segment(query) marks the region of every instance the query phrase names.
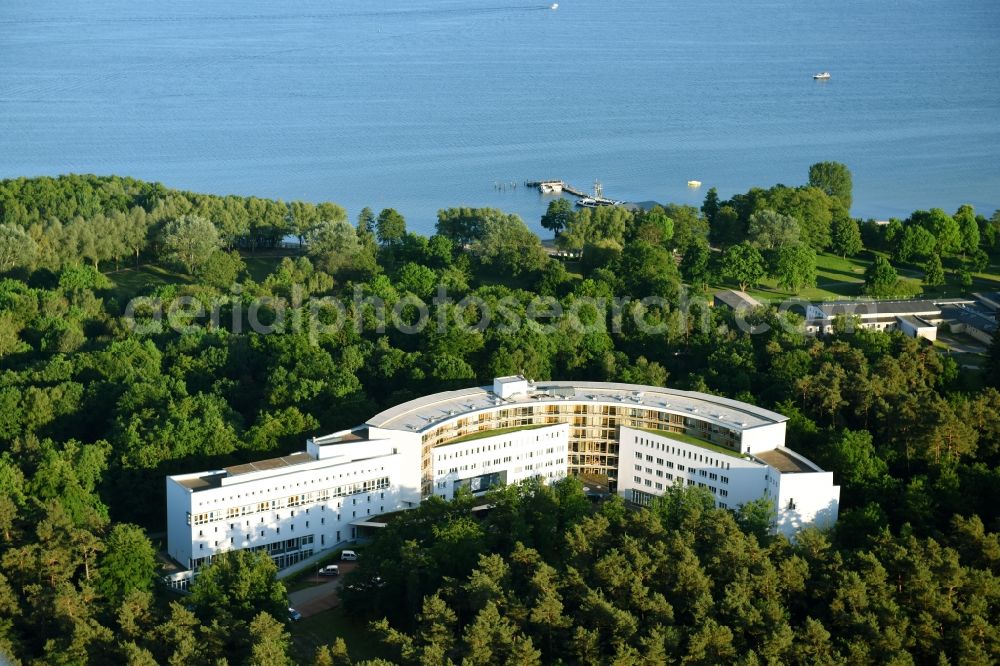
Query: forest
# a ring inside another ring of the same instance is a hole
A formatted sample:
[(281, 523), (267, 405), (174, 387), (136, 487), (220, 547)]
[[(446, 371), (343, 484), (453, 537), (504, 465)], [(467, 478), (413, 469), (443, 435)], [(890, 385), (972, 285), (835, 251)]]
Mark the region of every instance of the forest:
[[(468, 497), (447, 505), (431, 502), (398, 520), (367, 548), (352, 609), (373, 622), (393, 660), (402, 663), (995, 663), (1000, 655), (997, 576), (1000, 563), (1000, 344), (982, 372), (965, 368), (932, 346), (901, 335), (846, 327), (820, 338), (806, 335), (796, 314), (762, 309), (748, 318), (771, 326), (753, 336), (739, 329), (727, 311), (708, 307), (711, 286), (747, 287), (768, 274), (792, 286), (807, 283), (819, 251), (875, 257), (865, 287), (872, 296), (898, 294), (900, 262), (925, 261), (927, 271), (976, 272), (1000, 253), (1000, 215), (935, 209), (883, 224), (850, 219), (850, 174), (842, 164), (823, 163), (810, 170), (808, 185), (751, 190), (723, 202), (710, 190), (703, 207), (575, 210), (556, 200), (542, 220), (560, 246), (583, 254), (569, 261), (552, 258), (522, 219), (495, 209), (444, 208), (431, 237), (413, 233), (397, 210), (363, 210), (353, 222), (339, 205), (197, 194), (121, 177), (71, 176), (0, 181), (0, 653), (19, 663), (288, 663), (293, 657), (282, 587), (268, 558), (236, 555), (206, 569), (190, 597), (177, 597), (158, 585), (164, 522), (163, 476), (300, 451), (306, 437), (356, 425), (385, 407), (435, 391), (486, 383), (494, 376), (523, 372), (535, 378), (631, 382), (705, 391), (765, 406), (790, 417), (788, 445), (833, 472), (842, 490), (841, 519), (832, 533), (804, 533), (793, 543), (769, 535), (765, 507), (718, 511), (696, 493), (673, 491), (650, 510), (587, 503), (573, 479), (555, 487), (517, 486), (497, 492), (487, 518), (470, 519)], [(221, 303), (221, 316), (147, 332), (126, 316), (132, 298), (172, 301), (185, 297)], [(333, 298), (362, 325), (258, 332), (229, 325), (252, 305), (275, 319), (281, 298), (286, 322), (316, 316), (312, 303)], [(432, 325), (415, 332), (378, 326), (357, 293), (396, 303), (413, 296), (427, 302)], [(510, 309), (524, 325), (479, 327), (477, 308), (462, 299)], [(623, 296), (632, 299), (621, 325), (584, 303)], [(351, 663), (344, 642), (332, 635), (310, 662)], [(582, 314), (586, 323), (528, 311), (540, 297)], [(433, 303), (439, 285), (455, 299)]]

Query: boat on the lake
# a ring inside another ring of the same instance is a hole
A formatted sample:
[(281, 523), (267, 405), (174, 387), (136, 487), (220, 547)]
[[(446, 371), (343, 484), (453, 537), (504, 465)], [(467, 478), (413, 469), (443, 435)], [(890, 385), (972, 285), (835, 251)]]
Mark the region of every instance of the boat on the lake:
[(610, 199), (602, 197), (598, 198), (588, 196), (577, 200), (576, 205), (585, 208), (594, 208), (610, 206), (619, 206), (624, 205), (624, 201)]
[(550, 5), (550, 9), (553, 10), (557, 10), (559, 6), (558, 3), (554, 3)]
[(624, 204), (624, 201), (610, 199), (603, 196), (603, 188), (600, 182), (595, 180), (594, 187), (594, 193), (590, 196), (584, 196), (577, 200), (576, 205), (585, 208), (595, 208), (609, 206), (619, 206)]
[(827, 80), (831, 78), (829, 71), (825, 71), (813, 75), (813, 80)]
[(687, 186), (691, 188), (699, 188), (702, 184), (702, 182), (698, 180), (691, 180), (687, 181)]

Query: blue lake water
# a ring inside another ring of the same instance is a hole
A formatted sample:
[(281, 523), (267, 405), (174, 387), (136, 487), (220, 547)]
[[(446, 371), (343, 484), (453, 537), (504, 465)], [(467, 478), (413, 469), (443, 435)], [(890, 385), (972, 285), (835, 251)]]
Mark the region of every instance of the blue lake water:
[[(414, 230), (431, 232), (438, 208), (457, 205), (494, 206), (518, 213), (535, 229), (548, 199), (522, 186), (499, 190), (497, 184), (556, 177), (588, 189), (596, 177), (614, 198), (700, 203), (708, 187), (716, 186), (724, 197), (755, 185), (803, 183), (810, 163), (823, 160), (845, 161), (854, 173), (854, 215), (868, 217), (904, 216), (916, 208), (971, 203), (988, 215), (1000, 206), (1000, 6), (995, 0), (842, 0), (838, 2), (687, 0), (664, 2), (565, 0), (552, 12), (545, 3), (420, 0), (259, 2), (255, 0), (93, 1), (4, 0), (0, 8), (0, 177), (77, 172), (124, 174), (198, 191), (337, 201), (354, 217), (362, 206), (398, 208)], [(815, 83), (812, 73), (829, 69), (832, 80)], [(686, 188), (689, 178), (704, 181), (701, 191)]]

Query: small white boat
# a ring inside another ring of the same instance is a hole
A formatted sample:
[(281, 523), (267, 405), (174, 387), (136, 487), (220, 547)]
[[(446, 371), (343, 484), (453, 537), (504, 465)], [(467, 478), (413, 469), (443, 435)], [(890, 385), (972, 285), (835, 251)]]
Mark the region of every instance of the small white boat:
[(687, 186), (691, 188), (699, 188), (702, 184), (702, 182), (698, 180), (691, 180), (687, 181)]
[(554, 3), (550, 5), (550, 9), (553, 10), (557, 10), (559, 6), (558, 3)]
[(830, 72), (825, 71), (823, 72), (812, 75), (814, 80), (827, 80), (831, 78)]

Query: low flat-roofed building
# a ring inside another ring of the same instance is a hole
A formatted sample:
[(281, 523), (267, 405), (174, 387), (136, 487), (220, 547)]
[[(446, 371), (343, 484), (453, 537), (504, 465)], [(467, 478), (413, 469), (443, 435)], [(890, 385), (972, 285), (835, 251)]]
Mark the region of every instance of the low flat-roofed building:
[(839, 317), (852, 317), (858, 327), (887, 331), (900, 329), (899, 317), (917, 317), (936, 327), (943, 321), (942, 308), (947, 305), (970, 304), (975, 301), (969, 299), (956, 298), (935, 300), (921, 299), (895, 300), (847, 300), (812, 303), (806, 306), (806, 332), (825, 334), (833, 332), (835, 320)]
[(725, 290), (715, 293), (713, 300), (713, 305), (717, 307), (723, 306), (735, 311), (750, 309), (760, 307), (762, 303), (745, 292), (738, 290)]
[(997, 312), (991, 310), (986, 306), (979, 304), (972, 305), (953, 305), (944, 307), (942, 315), (948, 324), (952, 332), (965, 334), (984, 344), (991, 344), (998, 327)]
[(896, 317), (899, 330), (910, 337), (917, 338), (923, 338), (932, 341), (936, 340), (937, 336), (937, 326), (933, 323), (917, 315), (899, 315)]

